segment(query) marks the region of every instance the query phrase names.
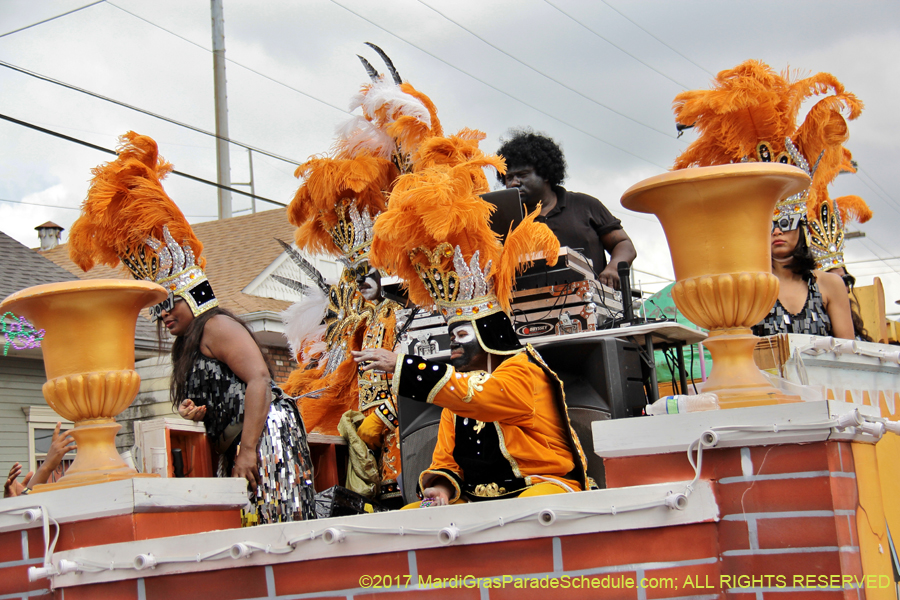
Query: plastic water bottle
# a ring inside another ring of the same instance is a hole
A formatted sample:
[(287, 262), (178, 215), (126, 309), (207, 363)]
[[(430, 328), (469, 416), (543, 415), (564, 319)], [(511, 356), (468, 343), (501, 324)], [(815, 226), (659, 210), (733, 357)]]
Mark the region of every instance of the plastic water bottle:
[(695, 395), (673, 395), (662, 397), (647, 407), (646, 410), (646, 415), (660, 415), (680, 413), (695, 412), (719, 409), (717, 394), (711, 393), (702, 393)]

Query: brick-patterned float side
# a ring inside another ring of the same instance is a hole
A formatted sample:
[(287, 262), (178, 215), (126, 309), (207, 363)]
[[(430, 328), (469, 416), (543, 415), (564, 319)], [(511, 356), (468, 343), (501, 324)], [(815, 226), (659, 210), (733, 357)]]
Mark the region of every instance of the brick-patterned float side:
[[(761, 447), (706, 450), (703, 455), (702, 478), (713, 480), (721, 520), (716, 526), (721, 563), (722, 589), (729, 597), (753, 599), (770, 594), (782, 600), (798, 600), (802, 598), (865, 598), (865, 585), (876, 587), (887, 585), (887, 581), (863, 577), (856, 521), (858, 492), (850, 442), (822, 442)], [(663, 455), (606, 459), (607, 486), (614, 487), (639, 485), (690, 475), (692, 471), (684, 453)]]

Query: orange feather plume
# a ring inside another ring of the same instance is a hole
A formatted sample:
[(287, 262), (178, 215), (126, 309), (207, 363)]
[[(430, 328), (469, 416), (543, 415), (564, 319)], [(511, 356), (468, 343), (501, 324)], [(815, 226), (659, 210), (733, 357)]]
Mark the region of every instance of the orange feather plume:
[[(421, 247), (431, 250), (443, 242), (459, 245), (465, 259), (470, 260), (475, 251), (479, 250), (482, 268), (489, 260), (498, 261), (502, 247), (488, 225), (493, 207), (478, 195), (488, 190), (477, 185), (475, 171), (481, 172), (481, 165), (502, 166), (498, 157), (485, 157), (479, 160), (452, 167), (434, 167), (402, 176), (398, 180), (391, 195), (388, 209), (377, 219), (370, 261), (372, 265), (398, 275), (408, 285), (410, 300), (422, 306), (429, 306), (434, 303), (416, 272), (410, 252)], [(443, 267), (452, 269), (452, 258), (446, 257)], [(414, 260), (423, 261), (425, 257), (419, 253)]]
[(172, 169), (172, 165), (159, 156), (157, 144), (153, 139), (130, 131), (119, 138), (118, 158), (91, 170), (94, 176), (82, 207), (82, 214), (72, 226), (68, 246), (71, 259), (86, 272), (98, 263), (114, 267), (120, 262), (119, 257), (132, 255), (143, 248), (145, 252), (153, 252), (145, 243), (148, 237), (163, 240), (163, 227), (168, 226), (170, 233), (178, 243), (190, 245), (201, 268), (205, 267), (205, 259), (200, 256), (203, 247), (180, 210), (164, 191), (161, 181)]
[(322, 393), (317, 397), (308, 397), (299, 399), (299, 408), (307, 431), (331, 435), (340, 435), (337, 430), (337, 423), (346, 411), (358, 408), (358, 395), (357, 364), (351, 359), (343, 361), (330, 375), (323, 377), (324, 365), (318, 368), (305, 370), (301, 368), (295, 369), (290, 375), (283, 388), (288, 395), (296, 396), (322, 389)]
[(539, 205), (535, 210), (528, 214), (518, 226), (507, 234), (503, 246), (503, 251), (499, 262), (495, 268), (495, 294), (506, 312), (510, 311), (510, 301), (515, 280), (515, 275), (532, 265), (536, 254), (542, 254), (550, 266), (555, 265), (558, 259), (560, 244), (553, 232), (544, 224), (535, 221), (541, 210)]
[(287, 210), (289, 222), (298, 227), (295, 238), (300, 248), (315, 254), (342, 255), (342, 249), (335, 244), (330, 232), (338, 223), (339, 219), (336, 211), (341, 199), (353, 200), (360, 213), (367, 208), (371, 217), (383, 211), (386, 205), (385, 191), (389, 190), (398, 173), (396, 166), (389, 160), (365, 153), (353, 158), (314, 158), (301, 165), (294, 175), (305, 180), (297, 191)]
[[(769, 142), (773, 157), (786, 150), (785, 138), (790, 138), (804, 156), (812, 169), (821, 153), (822, 159), (816, 172), (814, 186), (819, 182), (827, 186), (839, 172), (843, 159), (842, 144), (847, 140), (847, 126), (841, 111), (846, 112), (848, 120), (858, 118), (863, 104), (829, 73), (820, 73), (798, 80), (792, 80), (788, 73), (778, 74), (761, 61), (749, 60), (734, 68), (718, 73), (711, 90), (696, 90), (680, 93), (673, 103), (677, 123), (687, 126), (694, 126), (700, 135), (676, 160), (674, 169), (696, 166), (707, 166), (737, 162), (747, 158), (754, 159), (757, 144), (762, 141)], [(833, 94), (821, 100), (809, 111), (801, 126), (797, 127), (796, 120), (802, 104), (809, 97), (829, 93)]]

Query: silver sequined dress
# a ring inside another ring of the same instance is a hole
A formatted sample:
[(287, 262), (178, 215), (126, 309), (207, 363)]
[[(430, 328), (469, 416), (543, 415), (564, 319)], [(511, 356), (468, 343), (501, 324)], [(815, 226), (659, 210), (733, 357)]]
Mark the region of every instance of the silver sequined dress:
[(755, 335), (760, 336), (768, 336), (783, 333), (792, 333), (825, 336), (832, 336), (831, 320), (826, 311), (823, 298), (820, 292), (814, 275), (811, 275), (808, 284), (808, 291), (807, 300), (800, 312), (796, 314), (792, 314), (777, 300), (767, 316), (759, 323), (752, 328)]
[[(273, 384), (271, 405), (259, 444), (260, 485), (256, 494), (251, 493), (251, 502), (255, 508), (260, 524), (315, 518), (315, 492), (313, 486), (312, 463), (308, 447), (306, 431), (294, 401)], [(208, 406), (204, 421), (209, 438), (215, 443), (230, 425), (243, 423), (246, 384), (235, 375), (227, 365), (215, 359), (202, 356), (196, 362), (186, 381), (186, 396), (199, 406)], [(217, 476), (230, 476), (238, 443), (239, 436), (220, 457)]]

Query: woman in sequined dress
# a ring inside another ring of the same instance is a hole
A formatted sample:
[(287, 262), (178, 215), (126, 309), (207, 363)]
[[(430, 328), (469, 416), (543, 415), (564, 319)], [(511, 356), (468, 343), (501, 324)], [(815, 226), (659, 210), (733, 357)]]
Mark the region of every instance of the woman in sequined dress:
[(799, 221), (794, 229), (789, 229), (790, 219), (786, 219), (783, 223), (775, 220), (771, 236), (772, 250), (772, 272), (779, 279), (780, 287), (777, 301), (765, 319), (752, 329), (756, 335), (766, 336), (781, 333), (796, 333), (854, 339), (854, 332), (849, 301), (843, 281), (838, 275), (817, 270), (805, 236), (805, 223)]
[(273, 384), (271, 372), (256, 341), (244, 323), (222, 307), (213, 308), (195, 317), (186, 301), (177, 296), (172, 309), (161, 313), (163, 324), (176, 339), (172, 351), (173, 373), (171, 392), (173, 405), (184, 418), (204, 422), (212, 445), (220, 455), (217, 476), (245, 477), (248, 481), (257, 519), (249, 520), (265, 523), (290, 521), (315, 517), (311, 462), (303, 423), (292, 399), (287, 397)]

